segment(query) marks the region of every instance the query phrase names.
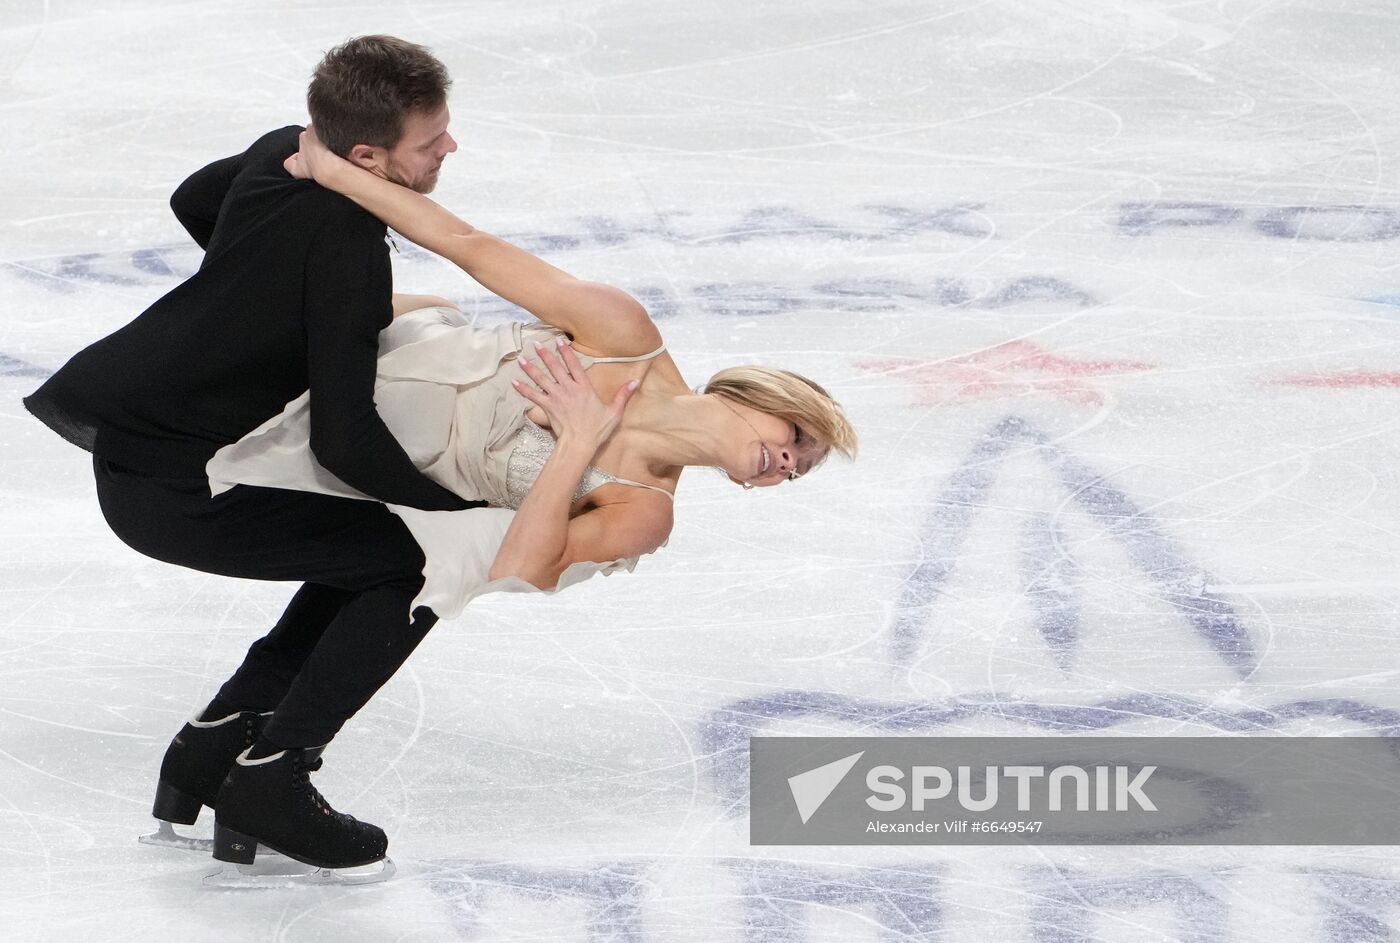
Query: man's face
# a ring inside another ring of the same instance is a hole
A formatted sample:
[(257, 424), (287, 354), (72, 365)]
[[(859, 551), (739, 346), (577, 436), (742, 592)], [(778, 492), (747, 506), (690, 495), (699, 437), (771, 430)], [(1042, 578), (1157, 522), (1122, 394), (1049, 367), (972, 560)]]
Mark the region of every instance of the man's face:
[(393, 181), (420, 193), (429, 193), (436, 187), (440, 167), (447, 154), (457, 151), (457, 144), (447, 130), (450, 119), (448, 107), (444, 104), (441, 108), (430, 112), (420, 111), (409, 112), (404, 118), (402, 135), (396, 145), (384, 152), (382, 175)]

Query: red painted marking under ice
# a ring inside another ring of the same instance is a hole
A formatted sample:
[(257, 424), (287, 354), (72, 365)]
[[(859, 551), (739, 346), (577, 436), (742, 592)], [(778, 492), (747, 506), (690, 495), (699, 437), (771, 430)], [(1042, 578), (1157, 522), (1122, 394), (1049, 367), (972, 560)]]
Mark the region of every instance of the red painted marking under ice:
[(1400, 372), (1376, 372), (1354, 371), (1346, 373), (1301, 375), (1281, 379), (1276, 382), (1280, 385), (1342, 389), (1347, 388), (1400, 388)]
[(1153, 365), (1137, 361), (1083, 360), (1059, 356), (1027, 341), (1013, 340), (970, 355), (942, 360), (925, 360), (897, 357), (857, 362), (857, 366), (868, 371), (904, 377), (914, 383), (916, 394), (915, 405), (928, 406), (970, 399), (1049, 394), (1078, 404), (1097, 407), (1103, 404), (1102, 394), (1086, 378), (1151, 370)]

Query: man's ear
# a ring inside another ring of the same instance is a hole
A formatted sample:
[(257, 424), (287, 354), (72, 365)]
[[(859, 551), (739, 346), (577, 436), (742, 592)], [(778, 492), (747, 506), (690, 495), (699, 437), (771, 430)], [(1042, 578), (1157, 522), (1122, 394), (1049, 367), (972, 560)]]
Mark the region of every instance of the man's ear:
[(381, 147), (362, 144), (357, 144), (352, 146), (347, 155), (347, 159), (358, 166), (376, 173), (383, 175), (387, 162), (387, 150)]

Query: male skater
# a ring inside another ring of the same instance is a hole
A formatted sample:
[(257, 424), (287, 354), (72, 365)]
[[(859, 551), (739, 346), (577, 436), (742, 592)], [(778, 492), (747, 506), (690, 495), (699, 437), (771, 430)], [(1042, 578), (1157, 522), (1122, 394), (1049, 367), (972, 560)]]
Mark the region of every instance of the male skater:
[[(176, 216), (206, 253), (199, 271), (122, 329), (80, 352), (24, 402), (29, 410), (62, 436), (93, 453), (98, 498), (105, 518), (122, 541), (150, 557), (204, 571), (242, 578), (305, 581), (276, 625), (256, 643), (208, 707), (174, 737), (161, 768), (153, 814), (165, 822), (193, 823), (202, 805), (216, 810), (215, 857), (250, 863), (258, 842), (320, 868), (349, 867), (381, 860), (388, 845), (383, 830), (332, 810), (309, 781), (324, 746), (394, 673), (437, 620), (429, 609), (409, 610), (422, 584), (423, 556), (404, 524), (378, 501), (432, 511), (474, 507), (421, 474), (384, 425), (372, 400), (378, 334), (391, 320), (391, 276), (384, 225), (342, 196), (287, 174), (282, 161), (297, 150), (299, 126), (264, 134), (245, 153), (212, 163), (181, 184), (170, 201)], [(342, 156), (415, 191), (430, 192), (445, 156), (457, 149), (448, 126), (447, 71), (426, 49), (390, 36), (354, 38), (324, 56), (308, 89), (308, 109), (323, 143)], [(311, 400), (311, 448), (322, 466), (377, 502), (242, 485), (211, 499), (204, 467), (214, 452), (251, 431), (309, 388)]]

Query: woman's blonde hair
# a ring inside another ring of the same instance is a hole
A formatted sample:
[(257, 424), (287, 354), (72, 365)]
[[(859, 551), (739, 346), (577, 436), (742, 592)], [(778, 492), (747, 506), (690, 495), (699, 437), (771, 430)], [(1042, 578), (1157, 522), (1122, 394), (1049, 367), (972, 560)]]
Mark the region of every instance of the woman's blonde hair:
[(839, 405), (822, 386), (794, 372), (758, 366), (739, 366), (721, 370), (712, 377), (702, 390), (707, 394), (718, 394), (740, 404), (794, 423), (799, 426), (804, 434), (827, 449), (833, 449), (852, 460), (859, 450), (856, 432)]

